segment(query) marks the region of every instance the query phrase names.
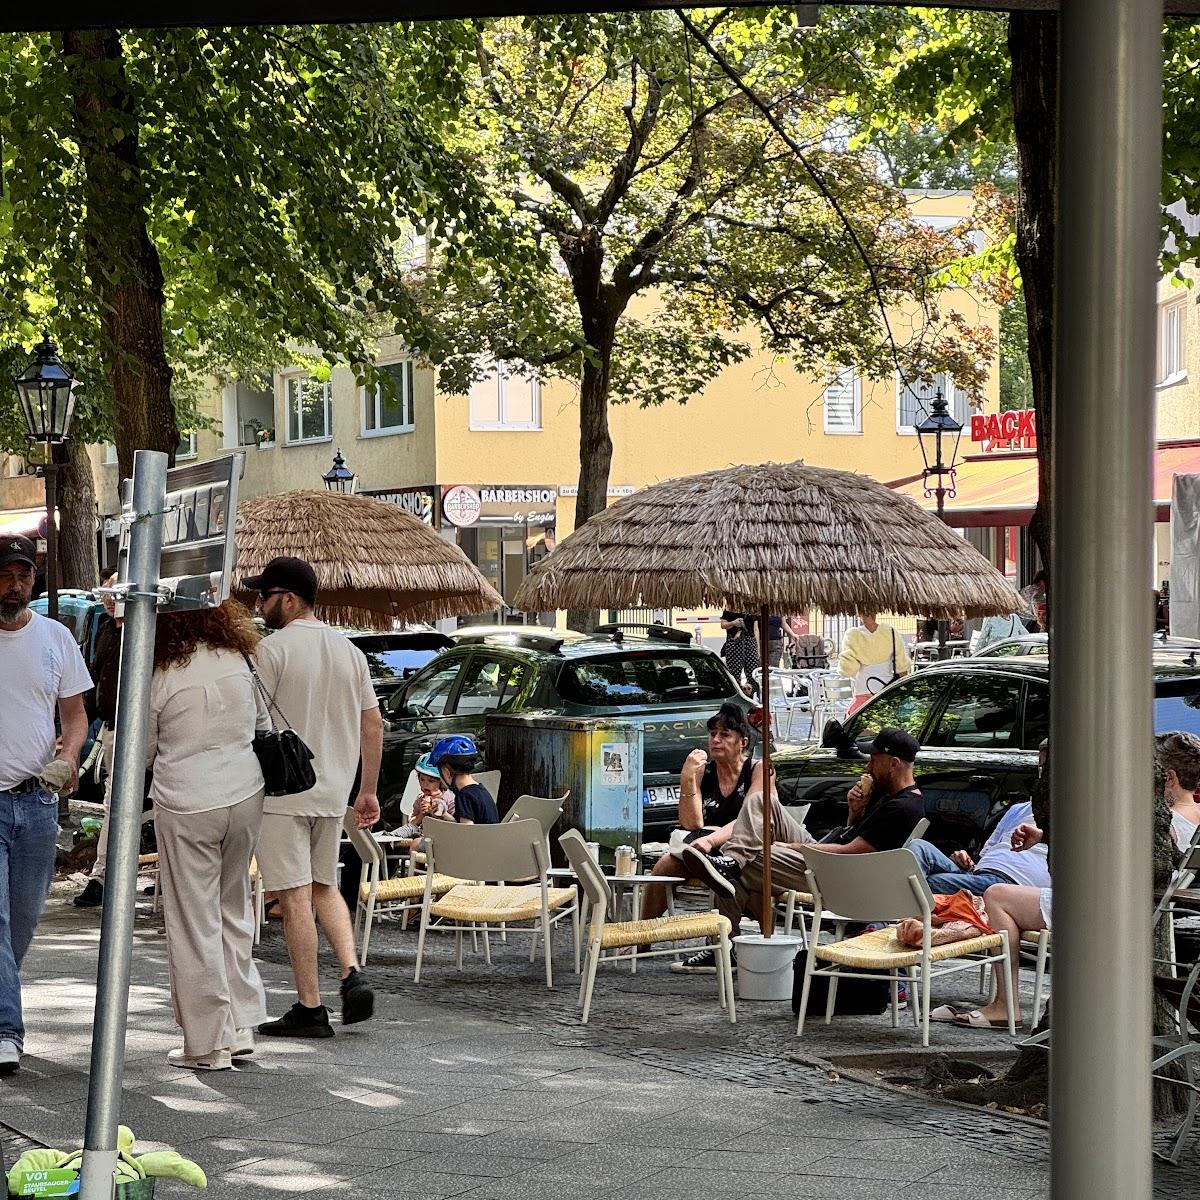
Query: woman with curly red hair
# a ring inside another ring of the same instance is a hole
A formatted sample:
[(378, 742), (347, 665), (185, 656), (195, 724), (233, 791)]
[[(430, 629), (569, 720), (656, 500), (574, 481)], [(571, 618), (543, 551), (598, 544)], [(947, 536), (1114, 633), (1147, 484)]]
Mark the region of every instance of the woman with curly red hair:
[(265, 994), (252, 954), (254, 929), (249, 872), (262, 818), (264, 782), (252, 745), (256, 728), (269, 728), (269, 720), (248, 664), (258, 639), (247, 609), (229, 600), (217, 608), (165, 613), (158, 618), (150, 699), (149, 761), (153, 768), (153, 797), (173, 1011), (184, 1034), (184, 1046), (167, 1057), (172, 1065), (191, 1070), (228, 1070), (234, 1057), (254, 1052), (252, 1029), (266, 1019)]

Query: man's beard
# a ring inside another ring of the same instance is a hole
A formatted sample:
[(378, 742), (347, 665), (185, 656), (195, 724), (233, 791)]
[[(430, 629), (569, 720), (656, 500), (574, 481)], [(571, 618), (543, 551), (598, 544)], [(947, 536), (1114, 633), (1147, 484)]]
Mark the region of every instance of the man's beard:
[(264, 622), (268, 629), (275, 630), (283, 629), (286, 623), (283, 619), (281, 611), (279, 607), (273, 606), (272, 608), (263, 612), (262, 614)]
[(0, 599), (0, 623), (7, 624), (14, 624), (29, 606), (29, 600), (23, 598), (18, 600)]

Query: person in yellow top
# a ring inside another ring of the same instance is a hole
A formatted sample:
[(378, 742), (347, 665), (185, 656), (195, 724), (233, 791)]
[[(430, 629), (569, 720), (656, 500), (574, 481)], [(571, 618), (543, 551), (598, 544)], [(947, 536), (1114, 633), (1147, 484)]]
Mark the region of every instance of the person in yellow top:
[(848, 712), (852, 713), (895, 678), (908, 674), (911, 668), (911, 661), (902, 637), (892, 626), (878, 623), (874, 613), (859, 614), (860, 624), (847, 630), (842, 639), (837, 669), (842, 675), (854, 680), (855, 698)]

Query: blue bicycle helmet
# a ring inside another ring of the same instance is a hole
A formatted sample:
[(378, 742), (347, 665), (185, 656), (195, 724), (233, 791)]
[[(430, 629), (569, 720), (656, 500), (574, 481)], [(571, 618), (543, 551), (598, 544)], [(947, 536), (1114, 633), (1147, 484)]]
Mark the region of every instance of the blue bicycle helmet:
[(415, 764), (415, 769), (418, 774), (436, 778), (441, 778), (438, 769), (430, 760), (430, 756), (428, 753), (420, 756)]
[(427, 756), (430, 764), (436, 769), (445, 758), (470, 758), (476, 756), (478, 752), (474, 740), (466, 735), (452, 735), (438, 740)]

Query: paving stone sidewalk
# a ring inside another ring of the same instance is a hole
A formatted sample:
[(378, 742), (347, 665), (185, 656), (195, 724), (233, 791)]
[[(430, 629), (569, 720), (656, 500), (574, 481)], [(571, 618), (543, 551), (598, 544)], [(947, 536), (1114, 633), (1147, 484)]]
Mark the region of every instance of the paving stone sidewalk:
[[(373, 938), (370, 974), (380, 991), (376, 1019), (321, 1042), (269, 1042), (235, 1071), (194, 1075), (166, 1065), (166, 1052), (180, 1043), (170, 1010), (161, 922), (142, 905), (135, 945), (123, 1118), (144, 1144), (171, 1145), (206, 1168), (212, 1199), (298, 1195), (516, 1200), (614, 1198), (712, 1200), (753, 1197), (1025, 1200), (1048, 1191), (1047, 1133), (1040, 1127), (862, 1084), (826, 1068), (828, 1056), (920, 1045), (911, 1023), (893, 1031), (885, 1018), (843, 1018), (798, 1041), (787, 1005), (742, 1004), (736, 1029), (722, 1019), (711, 977), (673, 976), (664, 961), (643, 965), (636, 976), (611, 968), (598, 979), (592, 1022), (580, 1027), (566, 944), (558, 946), (556, 988), (544, 989), (540, 965), (527, 962), (527, 938), (493, 946), (493, 969), (469, 957), (461, 975), (454, 969), (451, 938), (433, 939), (421, 985), (411, 984), (415, 934), (387, 925)], [(25, 1139), (60, 1147), (80, 1143), (83, 1129), (99, 917), (55, 898), (26, 964), (27, 1056), (20, 1074), (0, 1082), (0, 1117), (9, 1154)], [(277, 925), (272, 925), (260, 951), (273, 1013), (291, 1003), (286, 957)], [(1181, 1169), (1161, 1169), (1155, 1195), (1167, 1200), (1200, 1195), (1200, 1146), (1192, 1146)], [(994, 1036), (938, 1027), (933, 1042), (981, 1050), (997, 1046)], [(977, 983), (972, 971), (958, 987), (968, 997)], [(160, 1194), (184, 1196), (190, 1189), (167, 1184)]]

